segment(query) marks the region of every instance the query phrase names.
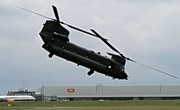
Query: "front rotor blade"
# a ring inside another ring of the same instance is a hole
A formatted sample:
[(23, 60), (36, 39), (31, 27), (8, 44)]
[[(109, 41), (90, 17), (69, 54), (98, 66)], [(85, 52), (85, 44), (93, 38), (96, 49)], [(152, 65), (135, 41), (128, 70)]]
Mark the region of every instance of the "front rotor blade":
[(59, 21), (59, 17), (57, 9), (54, 5), (52, 5), (55, 16), (57, 20), (58, 21)]
[(15, 6), (20, 9), (31, 13), (45, 18), (49, 19), (54, 20), (54, 19), (43, 15), (32, 11), (18, 6)]
[(84, 30), (71, 25), (64, 22), (60, 22), (60, 23), (65, 25), (71, 28), (84, 33), (89, 35), (97, 37), (97, 36), (91, 33)]

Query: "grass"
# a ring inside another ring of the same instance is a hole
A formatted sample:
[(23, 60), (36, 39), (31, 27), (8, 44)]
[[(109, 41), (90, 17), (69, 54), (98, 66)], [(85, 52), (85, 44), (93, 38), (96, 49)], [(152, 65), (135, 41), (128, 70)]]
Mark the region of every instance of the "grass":
[(117, 101), (104, 100), (106, 101), (69, 101), (65, 102), (63, 101), (45, 102), (15, 102), (14, 106), (10, 107), (7, 107), (7, 103), (0, 103), (0, 110), (4, 110), (8, 109), (13, 110), (22, 110), (27, 109), (31, 110), (38, 109), (42, 110), (46, 109), (61, 110), (83, 110), (121, 110), (180, 110), (180, 100), (124, 100), (120, 101), (116, 100)]

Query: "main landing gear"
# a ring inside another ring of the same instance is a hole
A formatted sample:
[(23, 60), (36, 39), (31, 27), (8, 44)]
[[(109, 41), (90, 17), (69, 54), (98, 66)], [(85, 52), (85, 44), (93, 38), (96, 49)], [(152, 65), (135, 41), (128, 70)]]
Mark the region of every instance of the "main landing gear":
[(94, 69), (89, 69), (91, 70), (87, 73), (89, 76), (93, 74), (94, 73)]
[(54, 53), (51, 52), (48, 56), (50, 58), (52, 58), (54, 54)]

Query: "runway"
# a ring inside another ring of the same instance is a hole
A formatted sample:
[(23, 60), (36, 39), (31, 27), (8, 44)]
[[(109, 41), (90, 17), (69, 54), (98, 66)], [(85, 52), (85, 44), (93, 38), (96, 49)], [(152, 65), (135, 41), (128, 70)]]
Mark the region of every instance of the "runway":
[(1, 110), (8, 110), (6, 109), (11, 110), (11, 109), (14, 110), (25, 110), (23, 109), (30, 110), (180, 110), (180, 107), (173, 106), (175, 107), (169, 106), (132, 106), (126, 107), (128, 106), (124, 106), (120, 107), (0, 107)]

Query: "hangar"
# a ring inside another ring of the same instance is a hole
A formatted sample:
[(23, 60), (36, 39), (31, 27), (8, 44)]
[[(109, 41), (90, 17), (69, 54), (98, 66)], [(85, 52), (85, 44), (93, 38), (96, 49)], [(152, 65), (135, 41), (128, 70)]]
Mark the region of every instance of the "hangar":
[(115, 100), (126, 99), (131, 100), (136, 99), (140, 100), (149, 99), (180, 99), (180, 85), (162, 85), (159, 86), (155, 85), (149, 85), (123, 86), (103, 86), (103, 84), (98, 84), (95, 86), (48, 86), (44, 85), (38, 89), (37, 88), (37, 92), (41, 93), (44, 97), (44, 100), (79, 100), (83, 99), (90, 100), (106, 100), (104, 99)]

